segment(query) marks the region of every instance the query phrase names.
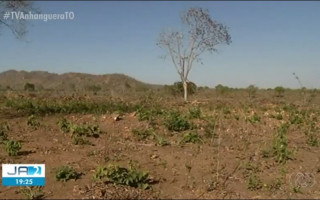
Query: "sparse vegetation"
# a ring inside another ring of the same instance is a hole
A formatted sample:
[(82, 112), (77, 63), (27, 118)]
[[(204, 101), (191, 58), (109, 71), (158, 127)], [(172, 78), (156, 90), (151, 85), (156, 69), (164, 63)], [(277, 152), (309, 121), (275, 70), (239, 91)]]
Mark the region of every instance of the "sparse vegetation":
[(283, 97), (283, 95), (285, 91), (285, 90), (282, 86), (278, 86), (274, 88), (274, 90), (277, 98), (278, 97)]
[(178, 112), (173, 111), (171, 112), (170, 112), (166, 119), (165, 124), (165, 126), (169, 129), (167, 130), (174, 131), (183, 131), (187, 130), (191, 128), (191, 124), (190, 123), (185, 116), (182, 115)]
[(202, 112), (200, 108), (198, 107), (192, 107), (190, 108), (189, 109), (189, 117), (192, 119), (197, 118), (195, 119), (200, 119), (202, 116)]
[(287, 160), (292, 159), (292, 155), (293, 153), (292, 151), (288, 149), (288, 140), (286, 135), (288, 131), (289, 127), (289, 124), (285, 123), (280, 126), (275, 134), (273, 139), (272, 148), (269, 150), (267, 150), (263, 151), (263, 156), (266, 157), (274, 156), (277, 162), (281, 163), (285, 163)]
[(37, 130), (40, 125), (40, 123), (35, 115), (32, 115), (28, 117), (27, 124), (31, 129), (36, 130)]
[(190, 133), (186, 133), (183, 137), (183, 138), (180, 143), (182, 144), (187, 143), (203, 143), (203, 141), (197, 133), (191, 132)]
[(38, 199), (42, 199), (44, 196), (43, 187), (36, 186), (32, 186), (30, 187), (29, 186), (21, 188), (19, 192), (23, 194), (26, 198), (27, 199), (35, 200)]
[(65, 133), (71, 133), (72, 138), (73, 137), (76, 136), (95, 137), (99, 137), (100, 131), (100, 129), (98, 125), (93, 125), (85, 123), (81, 124), (72, 123), (68, 121), (64, 118), (63, 118), (58, 121), (58, 124), (61, 130)]
[(24, 86), (24, 90), (27, 91), (34, 91), (35, 89), (35, 85), (30, 83), (26, 83)]
[(258, 87), (257, 87), (253, 85), (249, 85), (246, 90), (247, 90), (247, 92), (249, 96), (249, 98), (253, 98), (256, 97), (256, 94), (258, 90)]
[(6, 123), (0, 123), (0, 144), (3, 143), (4, 143), (8, 140), (8, 136), (7, 133), (9, 130), (9, 125)]
[(138, 106), (134, 105), (124, 102), (119, 101), (115, 102), (109, 101), (98, 102), (87, 100), (78, 100), (74, 99), (61, 101), (59, 100), (47, 100), (49, 99), (41, 100), (36, 100), (25, 98), (10, 98), (5, 101), (5, 105), (18, 111), (23, 112), (27, 114), (39, 114), (39, 115), (60, 113), (64, 114), (77, 113), (83, 114), (90, 113), (98, 114), (111, 113), (118, 111), (124, 113), (136, 111)]
[(98, 167), (94, 176), (94, 179), (99, 180), (101, 180), (121, 185), (125, 185), (133, 187), (138, 187), (142, 189), (146, 189), (150, 188), (149, 182), (148, 179), (148, 173), (146, 172), (137, 170), (135, 166), (131, 165), (130, 166), (129, 168), (121, 167), (117, 165), (109, 165), (106, 167)]
[(250, 174), (249, 178), (248, 179), (248, 183), (247, 187), (249, 190), (253, 190), (252, 191), (261, 189), (263, 186), (262, 182), (257, 175), (253, 174)]
[(259, 115), (255, 113), (254, 114), (247, 118), (246, 120), (253, 124), (258, 123), (259, 123), (261, 119)]
[(75, 180), (79, 179), (81, 174), (77, 172), (76, 172), (74, 168), (70, 166), (62, 166), (60, 167), (56, 170), (55, 177), (57, 181), (61, 181), (65, 182), (71, 179), (75, 179)]
[(21, 142), (17, 141), (9, 140), (5, 142), (6, 147), (6, 151), (7, 151), (9, 156), (17, 156), (22, 147), (22, 146)]
[(150, 135), (151, 137), (152, 131), (148, 129), (138, 129), (140, 130), (136, 129), (132, 129), (132, 132), (134, 136), (136, 136), (139, 140), (143, 140), (148, 138)]

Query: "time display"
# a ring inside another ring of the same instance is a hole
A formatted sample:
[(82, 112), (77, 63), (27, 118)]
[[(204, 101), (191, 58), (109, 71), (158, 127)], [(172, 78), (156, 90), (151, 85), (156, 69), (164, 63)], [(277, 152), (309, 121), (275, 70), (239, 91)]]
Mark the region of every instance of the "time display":
[(32, 185), (33, 183), (33, 179), (32, 178), (24, 179), (20, 179), (22, 178), (18, 179), (17, 177), (16, 182), (16, 184), (19, 185)]

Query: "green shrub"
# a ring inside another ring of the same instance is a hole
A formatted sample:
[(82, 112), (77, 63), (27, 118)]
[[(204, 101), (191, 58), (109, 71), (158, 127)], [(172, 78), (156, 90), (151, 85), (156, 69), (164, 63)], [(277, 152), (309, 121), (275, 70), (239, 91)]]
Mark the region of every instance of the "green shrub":
[(56, 180), (65, 182), (71, 179), (75, 179), (75, 180), (79, 178), (81, 174), (77, 172), (76, 172), (74, 168), (70, 166), (63, 166), (59, 167), (56, 171), (56, 175), (55, 176)]
[(269, 156), (275, 157), (275, 158), (278, 163), (285, 163), (287, 160), (292, 159), (292, 155), (293, 153), (292, 151), (288, 149), (288, 140), (286, 135), (288, 131), (289, 127), (289, 125), (290, 124), (286, 123), (280, 126), (275, 134), (273, 139), (272, 148), (269, 150), (267, 150), (263, 151), (263, 156), (266, 157), (271, 157)]
[(153, 133), (156, 141), (157, 143), (157, 145), (162, 146), (170, 145), (170, 142), (164, 137), (155, 133)]
[(214, 138), (215, 136), (215, 121), (211, 120), (210, 121), (209, 120), (204, 128), (204, 132), (205, 132), (204, 136), (207, 138)]
[(8, 136), (7, 133), (9, 130), (10, 129), (8, 124), (5, 122), (4, 123), (0, 123), (0, 144), (3, 143), (4, 143), (8, 140)]
[(164, 111), (158, 108), (151, 108), (139, 107), (136, 112), (137, 112), (137, 116), (139, 121), (150, 121), (154, 120), (155, 117), (163, 114), (164, 112)]
[(226, 93), (231, 91), (231, 89), (229, 87), (221, 85), (222, 84), (220, 84), (216, 86), (215, 89), (218, 93), (222, 95), (226, 94)]
[(60, 130), (61, 130), (65, 133), (66, 133), (70, 132), (71, 124), (67, 119), (63, 118), (59, 120), (58, 123)]
[(253, 85), (249, 85), (246, 89), (247, 92), (250, 98), (254, 98), (255, 97), (258, 90), (258, 87), (257, 87)]
[(37, 130), (40, 125), (40, 123), (37, 118), (36, 116), (32, 115), (28, 117), (27, 121), (27, 125), (34, 130)]
[(25, 195), (26, 199), (43, 199), (44, 196), (43, 187), (38, 186), (34, 186), (30, 187), (29, 186), (21, 188), (19, 192)]
[(97, 125), (79, 124), (72, 124), (71, 123), (70, 130), (72, 136), (78, 136), (95, 137), (99, 137), (100, 131), (99, 126)]
[(7, 151), (9, 156), (17, 156), (22, 147), (22, 146), (21, 142), (17, 141), (9, 140), (5, 142), (6, 146), (6, 151)]
[[(135, 167), (131, 165), (129, 168), (121, 167), (120, 167), (116, 165), (110, 165), (107, 167), (98, 167), (96, 172), (94, 176), (94, 179), (99, 180), (101, 180), (121, 185), (125, 185), (133, 187), (138, 187), (142, 189), (146, 189), (150, 188), (148, 176), (148, 173), (143, 171), (138, 171)], [(105, 179), (107, 180), (102, 180)]]
[(277, 97), (282, 97), (285, 91), (285, 90), (282, 86), (278, 86), (274, 88), (274, 90), (276, 94)]
[(282, 180), (279, 178), (275, 178), (277, 179), (272, 180), (271, 184), (270, 184), (266, 187), (271, 191), (273, 191), (281, 189), (282, 184)]
[(183, 131), (187, 130), (191, 128), (191, 124), (190, 123), (186, 118), (186, 117), (181, 115), (180, 113), (176, 112), (170, 112), (168, 117), (166, 119), (164, 125), (169, 129), (167, 130), (174, 131)]
[(313, 134), (315, 133), (310, 133), (309, 135), (308, 133), (307, 140), (307, 144), (311, 146), (315, 146), (313, 147), (318, 146), (319, 146), (319, 140), (317, 136), (318, 135)]
[(77, 124), (70, 122), (64, 118), (58, 121), (59, 128), (65, 133), (66, 133), (70, 132), (72, 137), (74, 136), (78, 136), (95, 137), (99, 137), (100, 132), (101, 133), (100, 129), (98, 125), (92, 125), (84, 123), (85, 124)]
[(256, 123), (260, 122), (261, 119), (260, 116), (255, 113), (250, 117), (245, 120), (248, 121), (253, 124)]
[(90, 145), (92, 144), (89, 140), (82, 136), (80, 136), (76, 135), (72, 137), (72, 143), (76, 145)]
[(26, 83), (24, 86), (24, 90), (27, 91), (34, 91), (35, 89), (35, 85), (30, 83)]
[(202, 117), (202, 113), (200, 108), (198, 107), (191, 107), (193, 108), (189, 108), (189, 117), (192, 119), (196, 118), (199, 119)]
[(125, 102), (119, 101), (115, 102), (111, 101), (102, 101), (80, 100), (76, 99), (66, 100), (56, 100), (40, 99), (36, 100), (27, 98), (10, 98), (5, 101), (5, 106), (12, 108), (18, 111), (22, 111), (28, 114), (37, 114), (41, 115), (48, 114), (54, 114), (58, 113), (65, 114), (77, 113), (84, 114), (101, 114), (118, 112), (127, 113), (132, 112), (136, 110), (138, 106)]
[(252, 191), (261, 189), (263, 185), (262, 186), (262, 181), (254, 174), (253, 173), (249, 176), (247, 188)]
[(136, 129), (132, 129), (132, 131), (133, 135), (139, 139), (139, 140), (143, 140), (148, 138), (151, 134), (151, 130), (147, 129), (138, 129), (140, 130)]
[(203, 142), (199, 135), (196, 133), (190, 132), (192, 133), (186, 133), (183, 137), (183, 138), (180, 143), (184, 144), (185, 143), (203, 143)]
[[(183, 84), (180, 80), (180, 82), (176, 82), (172, 85), (167, 87), (167, 88), (173, 96), (174, 95), (179, 95), (179, 96), (184, 94), (184, 91)], [(195, 83), (191, 82), (187, 82), (187, 89), (188, 95), (192, 95), (196, 93), (197, 89), (197, 87)]]

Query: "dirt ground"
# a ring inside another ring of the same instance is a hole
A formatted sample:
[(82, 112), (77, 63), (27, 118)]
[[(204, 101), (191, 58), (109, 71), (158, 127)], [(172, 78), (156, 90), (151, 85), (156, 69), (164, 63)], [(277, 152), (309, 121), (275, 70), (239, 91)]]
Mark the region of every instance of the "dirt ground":
[[(201, 118), (187, 119), (195, 125), (191, 130), (179, 131), (170, 131), (164, 124), (166, 115), (156, 116), (154, 128), (157, 133), (167, 139), (171, 144), (163, 146), (159, 145), (152, 136), (140, 140), (132, 133), (132, 129), (150, 128), (149, 121), (140, 121), (137, 112), (119, 113), (121, 120), (115, 121), (116, 112), (103, 114), (62, 114), (58, 113), (54, 114), (38, 115), (40, 125), (35, 131), (27, 125), (29, 115), (17, 111), (1, 103), (0, 122), (6, 122), (9, 126), (8, 137), (13, 140), (21, 141), (22, 148), (17, 156), (9, 156), (5, 149), (4, 145), (0, 145), (0, 163), (46, 164), (46, 184), (42, 189), (43, 197), (48, 199), (103, 198), (150, 199), (148, 198), (175, 199), (251, 198), (261, 199), (270, 198), (278, 199), (283, 198), (320, 198), (320, 152), (319, 95), (307, 102), (302, 100), (298, 93), (285, 93), (283, 97), (274, 97), (273, 93), (266, 91), (259, 91), (255, 98), (249, 98), (246, 93), (215, 94), (205, 93), (200, 96), (193, 96), (190, 103), (184, 104), (180, 98), (162, 98), (157, 101), (160, 107), (167, 111), (178, 110), (185, 115), (189, 115), (189, 109), (197, 107), (201, 110)], [(132, 187), (101, 182), (93, 180), (93, 176), (98, 166), (106, 166), (111, 163), (127, 167), (130, 160), (138, 164), (139, 170), (148, 171), (151, 188), (146, 190)], [(57, 124), (58, 120), (63, 117), (76, 124), (86, 123), (99, 125), (101, 132), (98, 138), (88, 138), (92, 145), (77, 145), (73, 144), (69, 133), (63, 133)], [(289, 151), (293, 154), (284, 162), (279, 162), (276, 155), (264, 156), (264, 150), (273, 148), (275, 135), (280, 126), (285, 123), (289, 123), (289, 128), (286, 133), (287, 141), (287, 150), (281, 147), (283, 152)], [(63, 182), (55, 180), (55, 170), (62, 165), (72, 166), (76, 171), (81, 172), (79, 179)], [(6, 187), (0, 186), (0, 199), (7, 198), (11, 199), (26, 198), (20, 187)], [(189, 132), (196, 132), (201, 138), (200, 142), (181, 143), (183, 136)], [(209, 118), (214, 120), (214, 126), (210, 138), (206, 133)], [(313, 143), (309, 143), (311, 131), (313, 135)], [(3, 94), (5, 100), (9, 99), (8, 95)], [(296, 115), (301, 121), (294, 120)]]

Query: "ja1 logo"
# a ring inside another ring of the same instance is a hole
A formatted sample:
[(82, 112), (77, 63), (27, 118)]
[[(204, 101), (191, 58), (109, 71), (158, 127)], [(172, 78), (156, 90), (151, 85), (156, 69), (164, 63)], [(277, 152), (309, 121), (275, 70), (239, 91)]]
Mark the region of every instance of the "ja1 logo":
[(43, 164), (2, 164), (2, 186), (44, 186), (45, 184), (45, 165)]

